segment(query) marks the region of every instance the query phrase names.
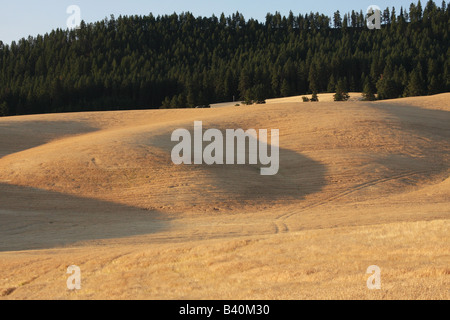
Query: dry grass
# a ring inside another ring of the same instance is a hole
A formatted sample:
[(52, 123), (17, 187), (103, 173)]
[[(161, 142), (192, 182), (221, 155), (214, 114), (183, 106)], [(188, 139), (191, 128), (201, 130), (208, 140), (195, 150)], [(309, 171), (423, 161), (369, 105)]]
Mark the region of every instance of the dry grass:
[[(449, 299), (450, 253), (449, 191), (450, 119), (450, 93), (431, 97), (410, 98), (383, 102), (311, 103), (288, 101), (271, 101), (266, 105), (244, 108), (138, 111), (27, 116), (0, 118), (0, 299), (345, 299)], [(194, 120), (203, 120), (205, 126), (220, 128), (280, 128), (280, 171), (278, 176), (266, 179), (252, 166), (173, 166), (170, 160), (170, 133), (177, 127), (191, 128)], [(377, 264), (382, 270), (382, 290), (371, 291), (366, 288), (366, 268)], [(68, 265), (79, 265), (82, 272), (82, 290), (75, 292), (67, 291)]]

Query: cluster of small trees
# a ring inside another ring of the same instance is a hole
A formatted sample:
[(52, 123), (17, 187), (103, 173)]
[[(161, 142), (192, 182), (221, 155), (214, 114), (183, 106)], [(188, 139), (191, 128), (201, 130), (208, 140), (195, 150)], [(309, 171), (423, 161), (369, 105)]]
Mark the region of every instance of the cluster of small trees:
[(5, 46), (0, 40), (0, 115), (9, 115), (53, 112), (171, 107), (192, 107), (233, 100), (258, 101), (273, 98), (322, 92), (338, 92), (337, 99), (345, 99), (348, 91), (363, 92), (367, 100), (440, 93), (450, 90), (450, 66), (449, 37), (450, 5), (443, 1), (440, 6), (429, 0), (423, 9), (420, 1), (407, 8), (387, 8), (383, 13), (383, 25), (381, 30), (370, 30), (366, 27), (364, 13), (354, 11), (343, 16), (337, 11), (332, 18), (316, 13), (282, 16), (278, 13), (267, 15), (265, 22), (245, 18), (239, 12), (228, 17), (195, 17), (189, 13), (160, 16), (132, 16), (106, 19), (92, 24), (82, 23), (79, 30), (56, 30), (43, 36), (31, 37)]

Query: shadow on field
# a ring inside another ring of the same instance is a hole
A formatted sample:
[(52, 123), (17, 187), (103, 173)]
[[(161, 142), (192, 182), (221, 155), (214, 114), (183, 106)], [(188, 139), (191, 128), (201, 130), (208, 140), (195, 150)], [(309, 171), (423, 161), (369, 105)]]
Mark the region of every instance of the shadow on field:
[[(268, 205), (278, 201), (303, 199), (306, 195), (318, 192), (327, 184), (325, 180), (326, 166), (306, 156), (288, 149), (283, 148), (282, 132), (280, 132), (279, 165), (279, 172), (275, 175), (261, 175), (261, 168), (266, 168), (270, 165), (254, 164), (250, 165), (248, 160), (249, 152), (249, 139), (246, 139), (246, 165), (214, 164), (190, 165), (180, 164), (186, 171), (187, 176), (196, 176), (206, 177), (207, 186), (197, 192), (196, 197), (211, 197), (212, 201), (226, 205), (228, 201), (233, 200), (243, 205), (247, 202), (251, 204)], [(161, 149), (170, 156), (172, 149), (179, 142), (171, 142), (171, 130), (162, 135), (142, 138), (142, 142)], [(209, 127), (203, 126), (203, 132), (212, 127), (218, 129), (222, 132), (225, 150), (226, 146), (226, 129), (213, 125)], [(193, 122), (183, 127), (191, 132), (191, 136), (193, 141)], [(211, 142), (203, 142), (203, 150)], [(268, 149), (270, 155), (270, 138)], [(226, 152), (224, 151), (224, 164), (225, 162)], [(229, 129), (240, 129), (238, 127)]]
[(159, 232), (168, 228), (169, 222), (167, 218), (161, 219), (162, 215), (156, 211), (150, 211), (104, 201), (77, 197), (33, 188), (16, 186), (0, 183), (0, 251), (14, 251), (51, 248), (67, 245), (80, 241), (118, 238)]
[(450, 137), (450, 112), (445, 110), (427, 109), (408, 105), (398, 104), (390, 104), (387, 102), (380, 104), (371, 104), (370, 107), (391, 114), (401, 121), (402, 129), (416, 134), (424, 138), (436, 141), (449, 141)]
[(15, 153), (39, 146), (49, 142), (55, 139), (70, 135), (74, 135), (88, 133), (96, 131), (97, 129), (81, 122), (71, 121), (8, 121), (8, 118), (4, 118), (4, 120), (0, 121), (0, 158)]
[[(408, 160), (414, 160), (414, 163), (409, 163), (412, 170), (426, 170), (437, 173), (447, 171), (449, 167), (450, 153), (450, 111), (429, 109), (400, 104), (389, 104), (389, 102), (368, 105), (370, 107), (395, 117), (396, 121), (396, 130), (403, 133), (406, 137), (405, 142), (404, 154), (399, 155)], [(414, 146), (409, 145), (407, 139), (412, 139)], [(408, 163), (402, 162), (403, 166), (407, 169)], [(396, 163), (392, 160), (391, 163)]]

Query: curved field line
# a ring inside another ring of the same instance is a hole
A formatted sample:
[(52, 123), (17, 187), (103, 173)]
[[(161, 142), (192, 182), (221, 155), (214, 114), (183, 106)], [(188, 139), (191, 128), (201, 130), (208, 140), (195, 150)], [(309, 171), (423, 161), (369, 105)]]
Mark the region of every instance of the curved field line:
[(388, 177), (384, 178), (377, 179), (360, 184), (353, 187), (321, 201), (310, 204), (303, 207), (298, 210), (288, 212), (284, 214), (277, 217), (276, 220), (285, 219), (302, 212), (308, 209), (314, 208), (328, 203), (334, 200), (342, 198), (357, 191), (361, 190), (365, 188), (377, 185), (383, 183), (415, 175), (420, 174), (434, 172), (431, 170), (425, 170), (423, 171), (410, 171)]

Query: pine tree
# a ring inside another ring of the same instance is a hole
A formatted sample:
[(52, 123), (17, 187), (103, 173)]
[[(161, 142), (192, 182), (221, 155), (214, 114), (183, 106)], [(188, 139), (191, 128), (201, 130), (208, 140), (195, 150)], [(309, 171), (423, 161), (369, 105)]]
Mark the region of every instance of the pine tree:
[(343, 22), (342, 27), (342, 28), (345, 32), (348, 28), (348, 15), (346, 14), (344, 14)]
[(418, 0), (417, 9), (418, 19), (421, 20), (423, 16), (423, 11), (422, 7), (421, 2), (422, 1)]
[(426, 87), (423, 78), (422, 73), (422, 69), (420, 63), (419, 64), (413, 71), (410, 76), (410, 78), (406, 91), (406, 95), (409, 96), (417, 96), (424, 95), (426, 92)]
[(362, 95), (364, 101), (372, 101), (376, 100), (376, 99), (372, 85), (368, 77), (367, 76), (364, 82), (364, 86)]
[(284, 79), (281, 86), (280, 93), (282, 97), (287, 97), (291, 95), (291, 86), (288, 80), (286, 79)]
[(334, 77), (332, 74), (331, 76), (328, 83), (327, 92), (332, 93), (335, 91), (336, 85), (334, 78)]
[(389, 25), (391, 21), (390, 20), (390, 13), (389, 8), (386, 8), (383, 12), (382, 18), (384, 23), (385, 24)]
[(341, 28), (342, 26), (342, 20), (339, 10), (334, 13), (333, 23), (334, 21), (334, 27), (337, 28)]
[(336, 87), (336, 93), (334, 96), (334, 101), (346, 101), (350, 98), (349, 97), (347, 90), (346, 80), (341, 78), (342, 79), (339, 79), (337, 84)]
[(434, 74), (431, 78), (428, 88), (428, 94), (431, 95), (438, 94), (436, 93), (442, 92), (442, 81), (440, 81)]
[(162, 104), (162, 108), (171, 108), (172, 106), (172, 102), (171, 98), (167, 96), (163, 101)]
[(391, 79), (384, 77), (382, 77), (376, 84), (377, 91), (378, 95), (378, 99), (391, 99), (398, 98), (399, 96), (398, 92), (398, 88), (395, 82)]
[(316, 92), (316, 94), (319, 90), (319, 72), (318, 67), (314, 61), (311, 65), (309, 75), (309, 87), (311, 92)]
[(9, 114), (8, 107), (6, 102), (2, 102), (1, 104), (0, 102), (0, 117), (4, 116), (8, 116)]
[[(450, 91), (450, 61), (448, 60), (447, 60), (444, 67), (444, 77), (443, 75), (444, 80), (443, 87), (444, 87), (444, 91)], [(450, 11), (450, 3), (449, 5), (449, 13)]]

